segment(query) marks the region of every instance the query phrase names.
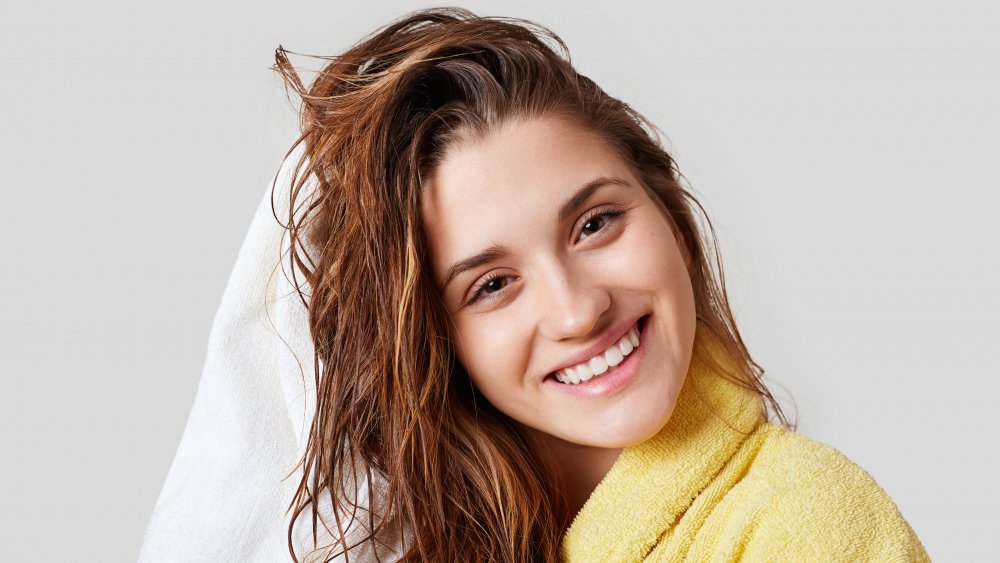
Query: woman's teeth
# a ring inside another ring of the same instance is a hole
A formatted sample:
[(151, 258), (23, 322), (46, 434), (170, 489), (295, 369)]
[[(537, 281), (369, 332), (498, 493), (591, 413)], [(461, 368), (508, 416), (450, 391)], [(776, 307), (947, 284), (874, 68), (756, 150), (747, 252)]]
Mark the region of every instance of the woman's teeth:
[(558, 371), (554, 375), (558, 381), (568, 384), (577, 384), (588, 381), (594, 377), (602, 375), (621, 363), (639, 344), (638, 331), (634, 325), (621, 339), (609, 347), (601, 354), (595, 356), (589, 360), (572, 367)]

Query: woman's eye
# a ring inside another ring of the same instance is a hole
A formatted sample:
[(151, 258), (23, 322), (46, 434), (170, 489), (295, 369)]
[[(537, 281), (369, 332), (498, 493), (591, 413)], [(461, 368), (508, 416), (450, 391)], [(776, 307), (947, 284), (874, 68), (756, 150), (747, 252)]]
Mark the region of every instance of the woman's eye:
[(589, 220), (583, 227), (583, 232), (588, 234), (592, 234), (598, 231), (603, 228), (607, 220), (604, 216), (598, 216), (594, 218)]
[(482, 291), (487, 294), (495, 293), (501, 289), (507, 284), (504, 277), (499, 278), (495, 278), (485, 283), (482, 287)]
[(618, 209), (614, 209), (601, 212), (591, 215), (585, 219), (577, 239), (578, 242), (601, 231), (612, 221), (616, 218), (624, 214), (624, 210)]
[(483, 281), (474, 288), (471, 295), (465, 304), (470, 305), (481, 299), (489, 299), (503, 290), (510, 282), (512, 276), (506, 275), (497, 275)]

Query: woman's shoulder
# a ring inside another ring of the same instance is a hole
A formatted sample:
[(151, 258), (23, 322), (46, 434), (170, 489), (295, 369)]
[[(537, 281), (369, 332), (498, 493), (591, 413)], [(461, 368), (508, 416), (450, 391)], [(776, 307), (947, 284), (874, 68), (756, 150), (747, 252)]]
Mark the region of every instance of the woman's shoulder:
[(887, 495), (868, 472), (831, 446), (779, 425), (764, 422), (755, 433), (752, 447), (755, 451), (746, 469), (749, 477), (761, 479), (763, 484), (774, 487), (807, 490), (815, 488), (832, 494), (849, 490), (869, 496), (871, 500), (889, 500)]
[(919, 561), (928, 559), (924, 549), (894, 502), (870, 474), (833, 447), (777, 425), (764, 423), (743, 448), (742, 476), (726, 498), (753, 523), (742, 552), (753, 560), (758, 555), (770, 558), (782, 553), (798, 557), (849, 560)]

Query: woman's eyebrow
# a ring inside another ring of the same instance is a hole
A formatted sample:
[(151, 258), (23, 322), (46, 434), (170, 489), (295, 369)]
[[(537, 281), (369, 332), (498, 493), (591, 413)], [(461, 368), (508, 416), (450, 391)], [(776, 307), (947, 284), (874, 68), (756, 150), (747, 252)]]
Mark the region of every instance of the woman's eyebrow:
[(507, 252), (505, 248), (499, 245), (493, 245), (483, 251), (473, 256), (461, 260), (455, 263), (449, 268), (444, 287), (448, 286), (454, 278), (464, 272), (479, 266), (506, 256)]
[(563, 222), (571, 215), (588, 199), (599, 189), (608, 185), (618, 185), (629, 186), (627, 182), (621, 179), (613, 177), (599, 177), (587, 183), (563, 203), (560, 208), (558, 216), (559, 222)]
[[(588, 182), (567, 199), (560, 207), (558, 215), (559, 221), (563, 222), (571, 215), (597, 191), (603, 187), (610, 185), (616, 185), (629, 186), (627, 182), (621, 179), (613, 177), (598, 177)], [(506, 256), (508, 251), (502, 246), (498, 245), (493, 245), (477, 254), (456, 262), (450, 266), (443, 287), (447, 287), (457, 276), (467, 271)]]

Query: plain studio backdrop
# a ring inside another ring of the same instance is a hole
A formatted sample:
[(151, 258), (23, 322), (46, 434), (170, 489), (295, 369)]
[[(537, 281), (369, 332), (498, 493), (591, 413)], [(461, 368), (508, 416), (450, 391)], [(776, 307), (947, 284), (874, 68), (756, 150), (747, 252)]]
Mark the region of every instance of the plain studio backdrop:
[[(750, 350), (782, 397), (793, 396), (802, 433), (833, 445), (870, 472), (892, 496), (935, 560), (984, 560), (994, 556), (1000, 496), (995, 475), (1000, 299), (997, 157), (1000, 126), (1000, 45), (995, 4), (987, 2), (710, 2), (467, 2), (480, 14), (524, 17), (552, 27), (568, 44), (579, 70), (648, 116), (663, 130), (683, 172), (716, 221), (734, 308)], [(3, 472), (0, 561), (133, 561), (194, 399), (213, 316), (249, 221), (296, 130), (295, 115), (271, 66), (277, 45), (302, 53), (335, 54), (387, 21), (426, 4), (398, 2), (100, 2), (4, 3), (0, 10), (0, 155), (5, 173), (0, 226)]]

